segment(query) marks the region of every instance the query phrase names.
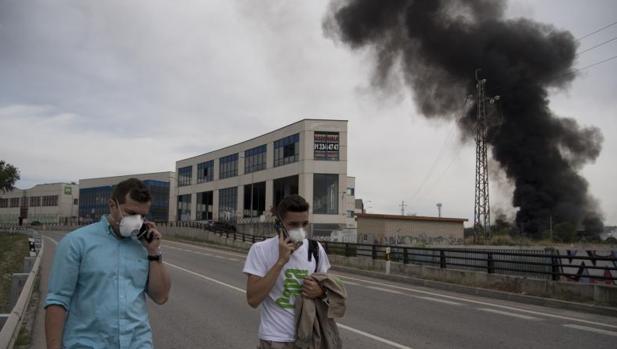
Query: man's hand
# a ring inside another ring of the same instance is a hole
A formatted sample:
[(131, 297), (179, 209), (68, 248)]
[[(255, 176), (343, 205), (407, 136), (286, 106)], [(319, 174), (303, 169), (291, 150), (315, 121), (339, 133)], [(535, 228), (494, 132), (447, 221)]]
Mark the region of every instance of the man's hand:
[(291, 253), (294, 251), (296, 246), (294, 242), (289, 238), (284, 238), (283, 234), (279, 234), (279, 257), (277, 263), (278, 263), (282, 266), (284, 265), (289, 261)]
[(143, 223), (148, 226), (149, 232), (148, 230), (148, 234), (152, 239), (149, 243), (146, 239), (142, 239), (141, 241), (148, 251), (148, 255), (154, 255), (158, 254), (160, 248), (160, 244), (162, 236), (162, 234), (158, 231), (154, 222), (147, 221)]
[(306, 277), (303, 281), (303, 286), (302, 295), (305, 297), (313, 299), (322, 297), (323, 296), (325, 292), (324, 291), (316, 280), (310, 277)]

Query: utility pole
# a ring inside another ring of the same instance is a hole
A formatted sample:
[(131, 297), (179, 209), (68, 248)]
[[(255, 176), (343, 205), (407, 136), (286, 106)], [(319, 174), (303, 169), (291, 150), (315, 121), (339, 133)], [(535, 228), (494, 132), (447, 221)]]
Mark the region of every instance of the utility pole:
[(405, 214), (405, 207), (408, 206), (403, 199), (400, 205), (399, 205), (401, 208), (401, 215), (404, 216)]
[(491, 98), (486, 97), (486, 79), (480, 79), (478, 74), (481, 69), (476, 69), (475, 73), (477, 93), (477, 109), (476, 132), (475, 138), (476, 146), (476, 162), (475, 185), (474, 220), (474, 242), (478, 242), (480, 235), (486, 241), (490, 236), (490, 212), (489, 187), (487, 145), (487, 133), (488, 127), (486, 105), (487, 101), (492, 104), (499, 99), (499, 95)]

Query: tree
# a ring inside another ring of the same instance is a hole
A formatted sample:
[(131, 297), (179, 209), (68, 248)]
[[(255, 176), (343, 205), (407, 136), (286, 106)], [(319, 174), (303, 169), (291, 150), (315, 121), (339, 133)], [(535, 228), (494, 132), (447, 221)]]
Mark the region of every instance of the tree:
[(5, 162), (5, 161), (0, 160), (0, 192), (3, 193), (8, 192), (14, 189), (14, 185), (16, 181), (20, 179), (19, 170), (14, 166)]

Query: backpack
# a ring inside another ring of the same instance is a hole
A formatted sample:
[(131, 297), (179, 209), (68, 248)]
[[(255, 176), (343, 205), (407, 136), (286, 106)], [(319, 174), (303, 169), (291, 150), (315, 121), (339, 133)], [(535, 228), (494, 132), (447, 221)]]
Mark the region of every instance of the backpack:
[(318, 268), (319, 258), (319, 244), (317, 240), (309, 239), (308, 240), (308, 244), (309, 242), (308, 249), (308, 260), (310, 262), (314, 256), (315, 259), (315, 268), (314, 272), (317, 272)]

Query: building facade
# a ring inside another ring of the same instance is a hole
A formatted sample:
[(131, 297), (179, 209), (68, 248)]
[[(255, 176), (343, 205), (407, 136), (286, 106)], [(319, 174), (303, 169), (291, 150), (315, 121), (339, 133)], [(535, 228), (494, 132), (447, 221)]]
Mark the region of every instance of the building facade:
[(415, 216), (390, 215), (380, 214), (365, 214), (357, 214), (357, 222), (358, 242), (360, 243), (402, 245), (460, 245), (464, 243), (464, 223), (468, 219)]
[(8, 193), (0, 194), (0, 223), (7, 224), (48, 224), (55, 223), (66, 224), (77, 222), (79, 195), (78, 186), (73, 183), (52, 183), (50, 184), (40, 184), (28, 189), (16, 189)]
[(157, 222), (170, 220), (170, 199), (174, 197), (173, 191), (175, 180), (175, 172), (159, 172), (153, 173), (86, 179), (79, 179), (79, 193), (80, 197), (79, 208), (79, 217), (82, 222), (90, 222), (99, 220), (101, 216), (109, 213), (109, 206), (108, 202), (111, 197), (113, 186), (122, 181), (131, 178), (137, 178), (143, 181), (149, 189), (152, 196), (152, 204), (147, 219)]
[(313, 236), (326, 235), (337, 229), (356, 226), (353, 217), (348, 213), (354, 202), (354, 184), (347, 176), (347, 120), (304, 119), (297, 122), (238, 144), (176, 162), (177, 184), (177, 195), (170, 208), (173, 220), (184, 221), (194, 220), (198, 221), (211, 220), (233, 221), (238, 223), (255, 220), (266, 221), (270, 218), (270, 209), (278, 204), (286, 195), (299, 194), (310, 203), (310, 218)]

